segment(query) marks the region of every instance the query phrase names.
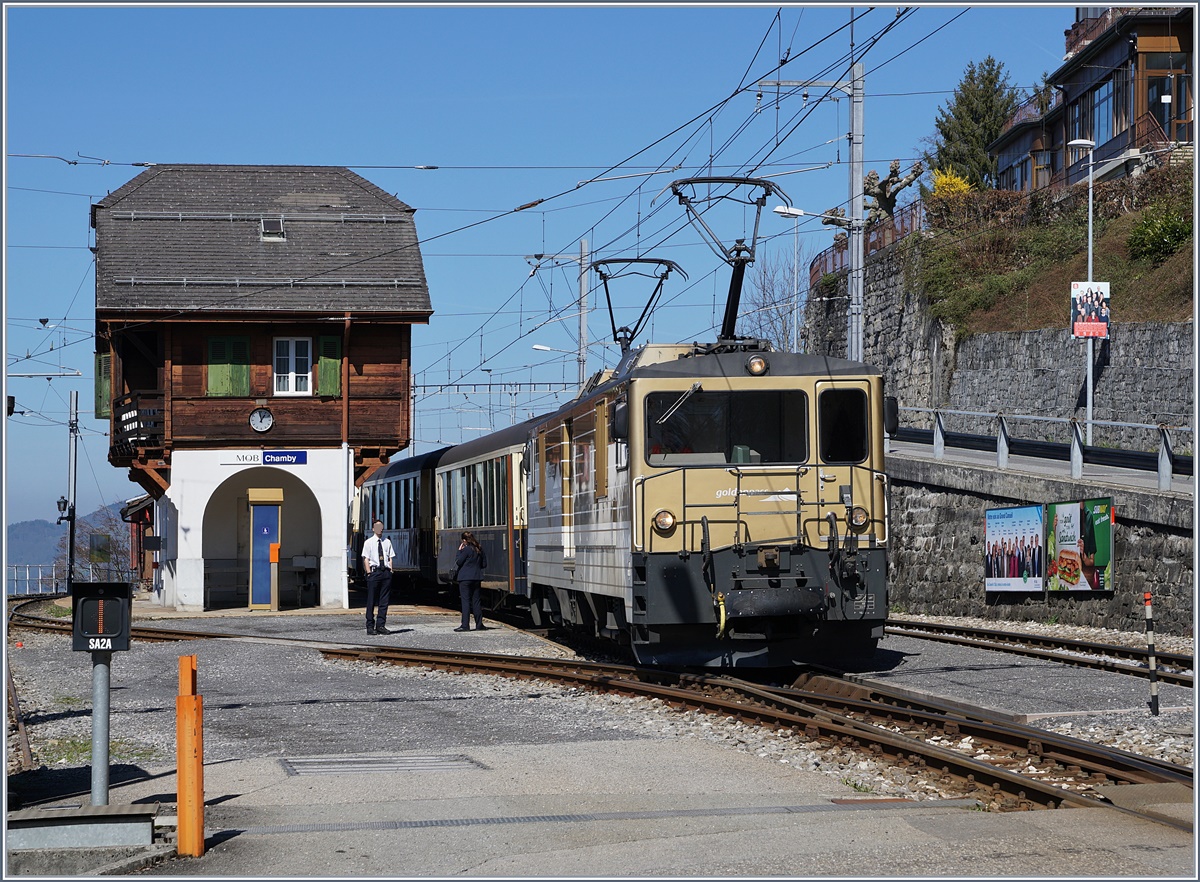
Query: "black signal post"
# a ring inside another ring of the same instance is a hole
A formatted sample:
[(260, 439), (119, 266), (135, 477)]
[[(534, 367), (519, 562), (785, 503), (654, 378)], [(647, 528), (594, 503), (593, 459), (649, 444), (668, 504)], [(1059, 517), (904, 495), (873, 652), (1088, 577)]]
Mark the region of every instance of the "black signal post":
[(132, 588), (128, 582), (73, 582), (71, 591), (73, 615), (73, 651), (91, 651), (93, 703), (92, 726), (91, 803), (94, 807), (108, 805), (109, 768), (111, 661), (113, 651), (128, 651), (130, 639)]

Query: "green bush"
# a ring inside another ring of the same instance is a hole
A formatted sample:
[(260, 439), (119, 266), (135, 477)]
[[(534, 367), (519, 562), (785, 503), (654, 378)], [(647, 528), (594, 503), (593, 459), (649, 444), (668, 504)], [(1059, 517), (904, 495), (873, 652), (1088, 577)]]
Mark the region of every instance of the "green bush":
[(1154, 207), (1144, 212), (1131, 232), (1127, 242), (1130, 256), (1136, 259), (1147, 259), (1155, 263), (1161, 262), (1184, 246), (1193, 235), (1193, 222), (1178, 210), (1173, 208)]

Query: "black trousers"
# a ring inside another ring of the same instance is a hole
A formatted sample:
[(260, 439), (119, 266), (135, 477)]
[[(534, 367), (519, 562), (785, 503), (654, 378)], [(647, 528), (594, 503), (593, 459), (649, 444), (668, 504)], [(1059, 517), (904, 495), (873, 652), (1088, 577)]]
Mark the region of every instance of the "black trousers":
[(465, 580), (458, 583), (459, 587), (462, 616), (461, 627), (469, 627), (471, 617), (473, 616), (477, 627), (482, 626), (481, 585), (481, 580)]
[[(370, 572), (366, 578), (367, 593), (366, 606), (366, 628), (385, 627), (388, 607), (390, 600), (392, 574), (390, 570), (384, 567), (378, 567)], [(377, 606), (377, 615), (375, 612)]]

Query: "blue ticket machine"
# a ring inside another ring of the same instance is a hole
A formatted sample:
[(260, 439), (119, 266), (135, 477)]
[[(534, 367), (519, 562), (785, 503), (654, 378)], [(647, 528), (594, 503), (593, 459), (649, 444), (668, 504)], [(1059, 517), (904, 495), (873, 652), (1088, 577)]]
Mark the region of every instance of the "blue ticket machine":
[(272, 589), (272, 546), (280, 543), (280, 521), (283, 496), (281, 488), (251, 488), (249, 494), (251, 539), (250, 544), (250, 564), (249, 609), (271, 609), (273, 604)]

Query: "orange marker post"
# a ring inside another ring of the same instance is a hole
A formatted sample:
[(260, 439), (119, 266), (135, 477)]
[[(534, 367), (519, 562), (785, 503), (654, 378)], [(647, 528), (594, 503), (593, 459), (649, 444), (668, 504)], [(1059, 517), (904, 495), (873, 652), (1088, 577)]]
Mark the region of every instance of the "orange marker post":
[(203, 745), (203, 713), (202, 696), (196, 694), (197, 682), (197, 656), (191, 655), (179, 657), (179, 693), (177, 699), (177, 852), (182, 856), (201, 857), (204, 853), (205, 840), (204, 832)]

